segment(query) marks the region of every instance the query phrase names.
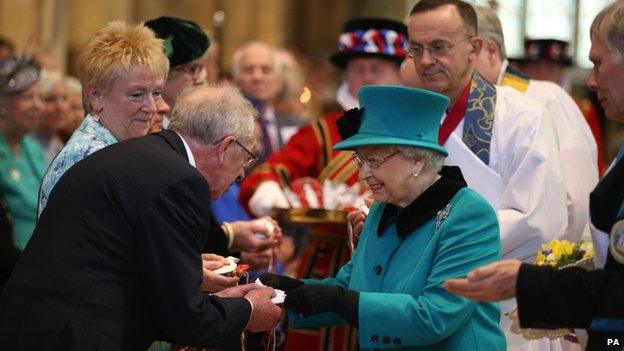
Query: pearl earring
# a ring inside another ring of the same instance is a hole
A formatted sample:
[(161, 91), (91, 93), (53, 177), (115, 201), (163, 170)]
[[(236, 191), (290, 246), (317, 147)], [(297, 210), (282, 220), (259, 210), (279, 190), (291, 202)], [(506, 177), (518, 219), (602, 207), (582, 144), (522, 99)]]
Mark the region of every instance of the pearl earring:
[(419, 172), (412, 172), (412, 176), (415, 180), (419, 175)]

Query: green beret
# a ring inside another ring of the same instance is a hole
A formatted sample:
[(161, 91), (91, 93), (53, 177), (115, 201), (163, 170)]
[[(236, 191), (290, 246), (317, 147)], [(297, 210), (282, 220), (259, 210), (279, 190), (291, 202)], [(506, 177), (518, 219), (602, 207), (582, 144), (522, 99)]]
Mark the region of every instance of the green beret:
[(194, 22), (172, 17), (163, 16), (146, 22), (145, 25), (154, 31), (157, 36), (165, 41), (165, 53), (169, 59), (171, 68), (191, 62), (203, 56), (210, 44), (209, 38), (201, 28)]

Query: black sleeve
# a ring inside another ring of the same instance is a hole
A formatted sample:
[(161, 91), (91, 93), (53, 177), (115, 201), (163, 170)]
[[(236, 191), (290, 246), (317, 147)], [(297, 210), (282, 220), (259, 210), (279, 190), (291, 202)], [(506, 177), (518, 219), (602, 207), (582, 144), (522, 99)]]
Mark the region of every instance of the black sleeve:
[(154, 314), (154, 318), (158, 325), (158, 329), (168, 340), (178, 344), (210, 346), (227, 345), (238, 340), (250, 317), (251, 311), (250, 303), (245, 298), (218, 298), (201, 292), (202, 271), (201, 254), (209, 223), (209, 193), (207, 183), (199, 176), (191, 176), (170, 184), (149, 202), (141, 215), (138, 254), (138, 262), (143, 277), (147, 299)]
[(15, 247), (14, 242), (11, 222), (9, 209), (7, 204), (1, 196), (0, 199), (0, 291), (2, 291), (4, 285), (8, 279), (19, 257), (20, 251)]
[(588, 328), (594, 318), (624, 318), (624, 273), (621, 265), (610, 269), (603, 269), (588, 271), (578, 267), (574, 267), (558, 270), (548, 267), (522, 264), (519, 273), (517, 283), (517, 297), (520, 323), (523, 328), (546, 328), (569, 327)]
[(219, 222), (216, 219), (212, 213), (210, 213), (209, 218), (209, 223), (208, 236), (205, 242), (203, 250), (204, 253), (211, 253), (227, 257), (230, 253), (227, 247), (228, 243), (228, 239), (226, 235), (222, 229)]

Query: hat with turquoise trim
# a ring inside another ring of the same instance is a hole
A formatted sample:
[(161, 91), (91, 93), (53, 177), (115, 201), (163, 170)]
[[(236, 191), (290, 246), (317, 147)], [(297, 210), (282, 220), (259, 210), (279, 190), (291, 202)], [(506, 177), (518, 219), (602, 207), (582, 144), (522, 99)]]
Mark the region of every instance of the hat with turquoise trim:
[(352, 150), (361, 146), (391, 145), (410, 146), (430, 149), (441, 153), (445, 156), (449, 155), (446, 149), (438, 144), (438, 134), (440, 122), (445, 113), (450, 101), (446, 96), (427, 90), (397, 86), (371, 86), (363, 86), (359, 91), (359, 102), (361, 107), (359, 111), (349, 110), (338, 122), (339, 130), (343, 140), (335, 145), (333, 149), (342, 150)]

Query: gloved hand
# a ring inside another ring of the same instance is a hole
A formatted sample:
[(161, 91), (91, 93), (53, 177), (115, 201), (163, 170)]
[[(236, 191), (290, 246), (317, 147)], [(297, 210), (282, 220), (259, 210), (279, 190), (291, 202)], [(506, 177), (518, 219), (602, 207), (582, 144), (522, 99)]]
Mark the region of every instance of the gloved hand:
[(262, 273), (258, 278), (264, 285), (272, 287), (283, 291), (288, 292), (293, 289), (303, 286), (305, 284), (300, 280), (291, 278), (287, 276), (282, 275), (278, 275), (270, 273)]
[(253, 214), (259, 217), (271, 214), (271, 209), (275, 207), (282, 208), (288, 208), (290, 207), (286, 196), (280, 186), (276, 181), (263, 181), (258, 187), (249, 201), (249, 208)]
[(351, 325), (357, 326), (358, 318), (359, 292), (351, 290), (347, 290), (339, 286), (311, 284), (313, 285), (305, 285), (289, 291), (286, 295), (284, 306), (288, 309), (298, 312), (306, 316), (327, 312), (333, 312), (337, 313)]

